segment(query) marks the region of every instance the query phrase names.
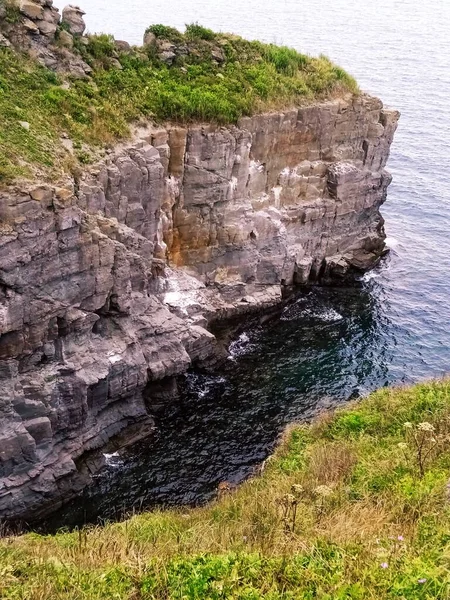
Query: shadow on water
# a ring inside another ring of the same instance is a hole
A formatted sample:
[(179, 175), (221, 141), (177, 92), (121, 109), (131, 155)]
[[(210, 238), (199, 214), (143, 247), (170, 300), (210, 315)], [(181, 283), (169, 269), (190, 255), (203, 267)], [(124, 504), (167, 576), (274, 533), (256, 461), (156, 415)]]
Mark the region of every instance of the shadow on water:
[(395, 326), (386, 320), (386, 306), (381, 289), (373, 293), (374, 282), (364, 278), (356, 286), (343, 288), (315, 288), (303, 291), (262, 325), (258, 320), (240, 324), (229, 347), (230, 357), (213, 373), (190, 372), (179, 380), (180, 396), (157, 414), (155, 434), (115, 454), (107, 456), (107, 464), (80, 497), (72, 501), (48, 519), (44, 526), (47, 531), (64, 526), (72, 527), (107, 519), (116, 519), (125, 514), (152, 506), (195, 505), (211, 499), (220, 482), (239, 483), (249, 476), (274, 448), (280, 433), (288, 423), (311, 418), (319, 410), (335, 406), (390, 382), (388, 367), (393, 349), (386, 344), (385, 328)]

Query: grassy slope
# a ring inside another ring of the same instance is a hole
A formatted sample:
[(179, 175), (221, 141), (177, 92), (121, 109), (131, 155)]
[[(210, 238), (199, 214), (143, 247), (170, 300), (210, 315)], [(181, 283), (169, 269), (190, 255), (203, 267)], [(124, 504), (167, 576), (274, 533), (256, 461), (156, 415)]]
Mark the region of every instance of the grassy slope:
[[(263, 474), (203, 509), (158, 511), (136, 516), (123, 523), (42, 538), (35, 534), (0, 542), (0, 597), (10, 599), (135, 599), (314, 599), (450, 599), (450, 526), (449, 481), (450, 381), (430, 382), (410, 388), (379, 391), (360, 403), (322, 418), (311, 426), (294, 426), (273, 459), (269, 461)], [(425, 474), (421, 478), (416, 441), (420, 449)]]
[[(159, 60), (154, 48), (135, 48), (130, 52), (118, 51), (109, 35), (91, 36), (87, 47), (78, 41), (77, 50), (94, 69), (91, 80), (70, 82), (70, 87), (52, 72), (9, 50), (0, 48), (0, 183), (7, 183), (18, 176), (50, 176), (54, 178), (93, 158), (92, 149), (110, 144), (128, 134), (130, 122), (141, 119), (170, 120), (181, 122), (206, 121), (221, 123), (234, 123), (242, 116), (274, 108), (285, 107), (358, 90), (355, 81), (341, 69), (324, 57), (311, 58), (288, 48), (246, 41), (236, 36), (217, 34), (198, 26), (189, 26), (185, 35), (164, 26), (153, 26), (153, 30), (162, 39), (170, 38), (174, 43), (187, 49), (185, 56), (179, 56), (173, 66), (168, 67)], [(75, 144), (75, 160), (62, 147), (60, 134), (68, 134)], [(218, 65), (211, 52), (222, 54), (226, 60)], [(29, 131), (22, 127), (20, 121), (30, 123)], [(117, 68), (116, 60), (120, 61), (122, 69)]]

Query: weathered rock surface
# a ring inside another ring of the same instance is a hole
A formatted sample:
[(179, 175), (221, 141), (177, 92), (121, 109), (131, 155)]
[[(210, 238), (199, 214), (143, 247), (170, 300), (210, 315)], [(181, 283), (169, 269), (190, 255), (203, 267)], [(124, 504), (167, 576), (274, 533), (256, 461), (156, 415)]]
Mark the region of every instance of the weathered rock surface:
[(242, 119), (237, 128), (216, 131), (211, 127), (192, 128), (187, 132), (173, 130), (170, 135), (178, 151), (184, 147), (184, 160), (177, 161), (176, 152), (171, 155), (172, 194), (169, 206), (163, 206), (171, 259), (177, 265), (194, 265), (208, 284), (235, 281), (271, 284), (303, 282), (325, 276), (343, 274), (352, 266), (365, 268), (379, 257), (384, 245), (383, 221), (379, 213), (391, 177), (384, 170), (399, 113), (383, 110), (380, 100), (363, 96), (356, 99), (339, 100), (288, 112)]
[(62, 23), (68, 26), (70, 33), (81, 36), (85, 32), (86, 26), (83, 17), (85, 13), (80, 7), (72, 5), (68, 5), (63, 9), (62, 14)]
[(17, 186), (0, 192), (0, 517), (41, 515), (78, 491), (86, 483), (75, 462), (88, 451), (100, 447), (132, 423), (151, 418), (153, 401), (157, 405), (159, 382), (180, 374), (192, 363), (206, 360), (215, 350), (215, 338), (207, 329), (209, 319), (279, 301), (283, 284), (340, 278), (353, 268), (365, 269), (376, 263), (384, 248), (383, 220), (379, 212), (391, 178), (384, 169), (399, 113), (384, 109), (378, 99), (363, 95), (288, 111), (242, 119), (237, 127), (194, 126), (138, 129), (134, 142), (122, 146), (76, 181), (60, 187), (47, 185)]
[[(11, 46), (22, 51), (26, 51), (35, 59), (45, 66), (58, 72), (67, 73), (74, 77), (83, 78), (89, 75), (91, 68), (77, 53), (68, 51), (73, 47), (73, 35), (81, 36), (86, 28), (83, 18), (84, 12), (76, 6), (70, 5), (63, 10), (62, 19), (58, 9), (53, 6), (53, 0), (10, 0), (9, 11), (19, 11), (14, 14), (14, 18), (8, 18), (6, 7), (0, 6), (0, 46)], [(70, 33), (64, 29), (69, 29)]]

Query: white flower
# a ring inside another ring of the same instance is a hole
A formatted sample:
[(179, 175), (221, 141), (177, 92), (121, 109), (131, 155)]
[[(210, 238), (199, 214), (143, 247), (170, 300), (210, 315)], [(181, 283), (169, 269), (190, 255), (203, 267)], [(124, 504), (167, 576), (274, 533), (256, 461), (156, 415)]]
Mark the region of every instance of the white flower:
[(404, 428), (409, 429), (413, 428), (413, 424), (410, 422), (405, 422), (403, 426)]
[(333, 490), (328, 486), (324, 485), (319, 485), (314, 491), (316, 495), (324, 497), (327, 497), (333, 494)]
[(406, 450), (408, 448), (408, 444), (403, 442), (399, 443), (398, 444), (398, 448), (400, 448), (402, 450)]
[(434, 432), (435, 429), (433, 425), (428, 422), (422, 422), (418, 424), (418, 430), (423, 431), (430, 432)]

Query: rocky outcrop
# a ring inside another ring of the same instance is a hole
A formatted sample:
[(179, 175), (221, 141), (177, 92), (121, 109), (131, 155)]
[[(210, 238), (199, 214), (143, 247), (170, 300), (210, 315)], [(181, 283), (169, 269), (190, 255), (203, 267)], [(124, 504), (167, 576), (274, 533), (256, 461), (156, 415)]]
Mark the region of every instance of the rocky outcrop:
[(384, 246), (383, 221), (379, 212), (391, 178), (384, 170), (399, 113), (383, 110), (380, 100), (363, 96), (356, 99), (338, 100), (298, 110), (243, 119), (236, 128), (218, 131), (211, 127), (201, 127), (171, 132), (169, 137), (179, 154), (178, 158), (172, 153), (171, 163), (172, 193), (170, 206), (163, 206), (170, 256), (174, 264), (194, 266), (207, 283), (238, 282), (264, 284), (280, 284), (305, 283), (309, 280), (344, 274), (351, 266), (365, 268), (376, 262)]
[(353, 269), (365, 269), (375, 264), (384, 250), (383, 220), (379, 211), (391, 178), (384, 169), (399, 113), (384, 109), (378, 99), (363, 95), (241, 120), (237, 127), (194, 126), (140, 127), (131, 143), (118, 147), (82, 176), (59, 187), (46, 184), (20, 185), (0, 191), (0, 517), (38, 515), (57, 507), (58, 502), (76, 493), (87, 481), (77, 467), (77, 460), (135, 422), (151, 422), (152, 404), (157, 404), (162, 382), (169, 380), (197, 361), (206, 361), (215, 351), (215, 337), (206, 329), (211, 319), (279, 301), (283, 285), (341, 278)]
[(86, 29), (86, 25), (83, 18), (86, 13), (81, 9), (77, 6), (72, 5), (68, 5), (63, 9), (62, 14), (62, 24), (66, 26), (71, 34), (79, 36), (82, 36)]
[(72, 77), (85, 78), (91, 73), (91, 68), (78, 54), (70, 50), (73, 46), (73, 37), (82, 35), (85, 30), (85, 24), (83, 18), (84, 12), (77, 6), (69, 5), (63, 11), (62, 20), (58, 9), (53, 6), (53, 0), (0, 0), (0, 46), (14, 47), (22, 51), (26, 50), (32, 57), (43, 65), (58, 72), (70, 74)]

